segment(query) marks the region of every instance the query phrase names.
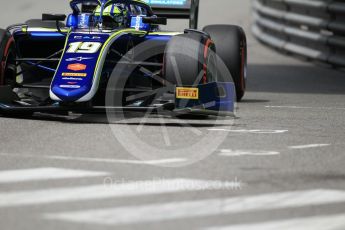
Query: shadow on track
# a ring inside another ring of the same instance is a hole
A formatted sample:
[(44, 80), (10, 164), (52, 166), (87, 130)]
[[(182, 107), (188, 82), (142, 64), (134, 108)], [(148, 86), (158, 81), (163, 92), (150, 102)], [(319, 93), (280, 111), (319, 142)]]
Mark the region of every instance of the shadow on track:
[(248, 91), (253, 92), (285, 93), (308, 94), (335, 94), (333, 95), (345, 94), (345, 72), (319, 66), (316, 66), (310, 63), (303, 63), (297, 66), (279, 65), (257, 65), (255, 64), (249, 65), (248, 74), (249, 77), (248, 82)]
[(140, 114), (133, 113), (127, 114), (125, 118), (120, 118), (115, 121), (109, 122), (108, 118), (106, 114), (72, 114), (68, 116), (60, 115), (38, 113), (32, 116), (20, 116), (10, 117), (2, 116), (5, 118), (17, 119), (42, 121), (59, 122), (71, 124), (106, 124), (126, 125), (137, 126), (149, 126), (154, 127), (158, 126), (175, 127), (183, 127), (188, 126), (196, 128), (228, 127), (229, 127), (229, 123), (227, 118), (220, 119), (216, 119), (211, 117), (207, 117), (195, 119), (182, 119), (171, 117), (166, 117), (165, 115), (163, 120), (159, 119), (158, 115), (152, 115), (145, 118), (145, 121), (143, 121), (144, 115)]

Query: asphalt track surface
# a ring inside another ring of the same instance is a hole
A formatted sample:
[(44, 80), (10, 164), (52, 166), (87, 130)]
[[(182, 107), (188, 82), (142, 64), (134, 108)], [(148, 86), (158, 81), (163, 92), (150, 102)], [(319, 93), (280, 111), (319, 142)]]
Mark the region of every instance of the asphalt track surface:
[[(299, 229), (308, 230), (345, 229), (345, 132), (345, 73), (283, 55), (263, 46), (254, 39), (250, 32), (250, 2), (242, 0), (211, 0), (201, 5), (201, 24), (230, 23), (242, 25), (247, 31), (249, 42), (249, 70), (248, 91), (243, 102), (238, 104), (237, 119), (216, 121), (210, 120), (180, 120), (154, 117), (140, 118), (130, 118), (108, 125), (106, 117), (102, 116), (63, 117), (41, 116), (26, 119), (0, 118), (0, 230), (35, 229), (229, 229), (233, 230), (246, 229)], [(0, 9), (0, 26), (23, 21), (28, 18), (38, 18), (41, 12), (69, 12), (61, 1), (27, 1), (8, 1)], [(173, 22), (170, 27), (178, 28), (182, 26), (180, 22)], [(194, 143), (199, 144), (191, 149), (187, 148)], [(215, 144), (218, 140), (222, 140), (219, 146)]]

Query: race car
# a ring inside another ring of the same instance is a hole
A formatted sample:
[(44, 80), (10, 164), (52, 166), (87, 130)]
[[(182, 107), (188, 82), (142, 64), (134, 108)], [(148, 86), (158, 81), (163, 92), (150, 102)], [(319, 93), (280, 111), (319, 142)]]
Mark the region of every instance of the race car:
[(201, 30), (187, 29), (183, 32), (168, 32), (161, 30), (159, 26), (167, 24), (167, 18), (156, 16), (148, 3), (140, 0), (70, 0), (71, 13), (67, 16), (58, 14), (43, 14), (41, 20), (31, 19), (25, 23), (9, 26), (6, 30), (0, 29), (0, 114), (31, 114), (37, 112), (47, 113), (104, 111), (108, 108), (123, 111), (150, 112), (154, 113), (168, 112), (174, 115), (188, 114), (226, 116), (233, 115), (235, 101), (240, 101), (245, 92), (246, 80), (247, 50), (245, 33), (240, 27), (232, 25), (210, 25)]

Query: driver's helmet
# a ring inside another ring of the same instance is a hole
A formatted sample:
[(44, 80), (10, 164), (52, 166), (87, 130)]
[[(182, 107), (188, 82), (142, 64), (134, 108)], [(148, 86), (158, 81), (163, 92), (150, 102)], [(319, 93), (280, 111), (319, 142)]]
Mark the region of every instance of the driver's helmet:
[[(103, 25), (106, 27), (112, 28), (121, 27), (125, 25), (125, 18), (126, 14), (124, 10), (121, 9), (121, 7), (115, 4), (112, 4), (108, 6), (103, 10), (103, 13), (102, 17)], [(97, 17), (100, 17), (101, 15), (101, 6), (98, 6), (95, 11), (94, 15)]]

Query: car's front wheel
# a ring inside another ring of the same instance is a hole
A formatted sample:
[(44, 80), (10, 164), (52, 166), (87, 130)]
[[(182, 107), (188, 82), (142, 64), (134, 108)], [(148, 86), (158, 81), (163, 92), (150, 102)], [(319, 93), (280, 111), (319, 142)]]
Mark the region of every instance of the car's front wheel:
[(204, 84), (209, 82), (213, 82), (217, 80), (217, 61), (215, 53), (215, 47), (213, 41), (205, 34), (194, 32), (178, 35), (171, 38), (166, 47), (164, 58), (164, 76), (166, 81), (177, 86), (195, 86), (200, 84)]
[(229, 81), (233, 80), (235, 84), (237, 97), (237, 101), (240, 101), (243, 97), (245, 93), (246, 89), (247, 67), (247, 51), (246, 36), (244, 31), (241, 27), (232, 25), (212, 25), (204, 27), (204, 31), (209, 34), (211, 38), (214, 42), (217, 50), (217, 54), (222, 60), (227, 67), (231, 74), (233, 79), (223, 79), (227, 77), (220, 76), (220, 81)]
[(0, 62), (1, 60), (0, 69), (0, 85), (9, 85), (13, 87), (14, 87), (15, 83), (16, 75), (16, 64), (15, 60), (16, 56), (14, 41), (10, 34), (5, 30), (1, 29), (0, 30)]

